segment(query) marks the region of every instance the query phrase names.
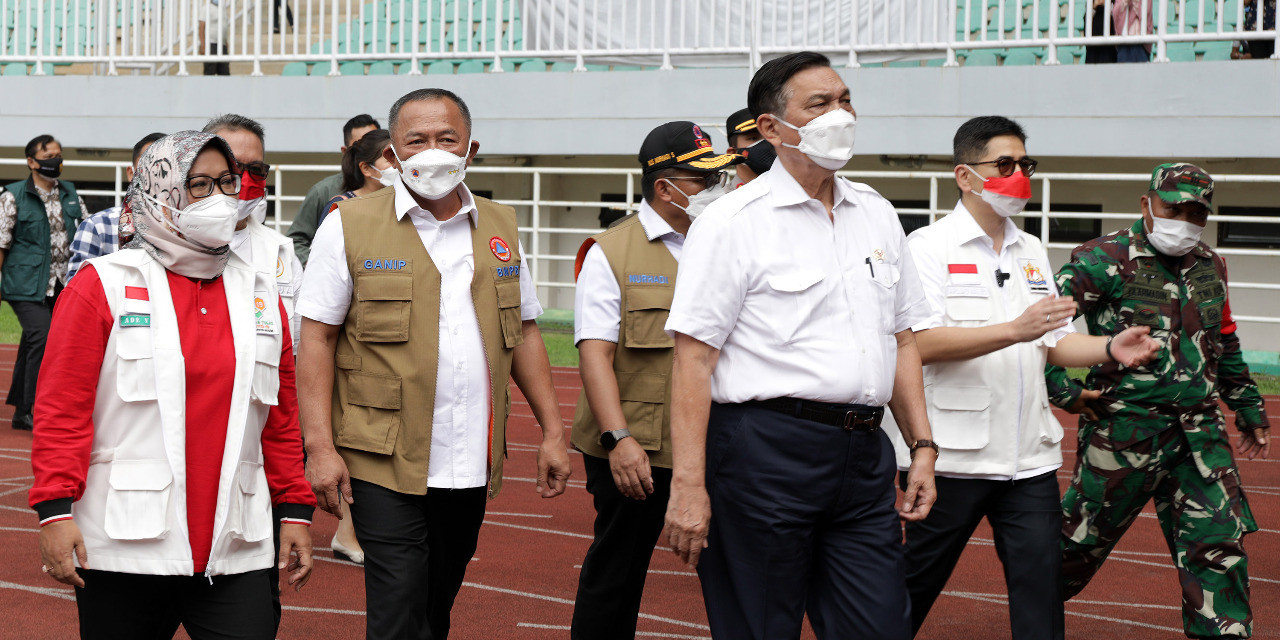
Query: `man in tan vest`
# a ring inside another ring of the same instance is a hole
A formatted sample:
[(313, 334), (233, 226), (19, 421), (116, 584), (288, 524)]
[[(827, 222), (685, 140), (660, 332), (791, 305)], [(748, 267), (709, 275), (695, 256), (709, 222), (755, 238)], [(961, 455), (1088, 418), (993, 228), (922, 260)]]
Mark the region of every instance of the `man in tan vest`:
[(597, 515), (594, 540), (583, 561), (570, 636), (576, 640), (633, 639), (651, 553), (663, 527), (671, 479), (670, 401), (673, 340), (664, 330), (675, 286), (678, 258), (693, 216), (724, 191), (729, 176), (723, 170), (741, 161), (740, 156), (715, 154), (708, 136), (693, 122), (670, 122), (651, 131), (640, 149), (642, 203), (638, 212), (585, 242), (578, 253), (575, 307), (575, 334), (584, 389), (574, 418), (572, 442), (584, 455), (588, 491), (592, 494)]
[(516, 380), (545, 434), (538, 455), (537, 491), (546, 499), (562, 493), (571, 470), (546, 350), (534, 320), (542, 311), (521, 254), (514, 210), (473, 195), (461, 180), (480, 145), (472, 138), (470, 110), (456, 94), (440, 89), (420, 89), (403, 96), (390, 110), (391, 145), (385, 152), (401, 174), (394, 186), (345, 202), (320, 225), (312, 244), (305, 291), (296, 309), (303, 316), (299, 390), (309, 478), (323, 508), (340, 518), (340, 500), (348, 503), (365, 556), (367, 635), (369, 639), (448, 638), (450, 610), (476, 546), (486, 504), (500, 489), (510, 397), (508, 378)]

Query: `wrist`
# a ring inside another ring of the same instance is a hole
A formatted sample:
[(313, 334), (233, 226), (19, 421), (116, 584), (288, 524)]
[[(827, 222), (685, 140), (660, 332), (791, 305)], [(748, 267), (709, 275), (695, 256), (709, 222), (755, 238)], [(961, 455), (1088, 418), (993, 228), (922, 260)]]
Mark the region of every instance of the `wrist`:
[(1111, 334), (1107, 339), (1105, 345), (1105, 351), (1106, 355), (1110, 361), (1118, 361), (1115, 357), (1112, 352), (1112, 343), (1117, 334)]

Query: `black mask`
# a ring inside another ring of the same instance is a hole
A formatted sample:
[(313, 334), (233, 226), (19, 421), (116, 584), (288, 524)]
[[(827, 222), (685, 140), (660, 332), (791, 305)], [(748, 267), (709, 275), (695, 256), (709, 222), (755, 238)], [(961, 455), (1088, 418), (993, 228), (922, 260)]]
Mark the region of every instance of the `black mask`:
[(35, 171), (43, 176), (51, 179), (55, 179), (59, 177), (61, 173), (63, 159), (60, 156), (46, 159), (37, 159), (38, 167)]
[(765, 173), (770, 169), (777, 157), (776, 152), (770, 143), (765, 140), (761, 140), (745, 148), (738, 151), (746, 158), (745, 163), (748, 168), (758, 175)]

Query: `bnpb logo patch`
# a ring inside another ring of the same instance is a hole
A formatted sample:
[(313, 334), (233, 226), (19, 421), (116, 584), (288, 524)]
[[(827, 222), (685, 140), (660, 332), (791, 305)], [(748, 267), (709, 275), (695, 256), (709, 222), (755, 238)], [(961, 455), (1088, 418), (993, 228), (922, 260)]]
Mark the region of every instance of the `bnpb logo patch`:
[(496, 236), (490, 239), (490, 248), (496, 258), (504, 262), (510, 261), (511, 257), (511, 252), (509, 246), (499, 237)]

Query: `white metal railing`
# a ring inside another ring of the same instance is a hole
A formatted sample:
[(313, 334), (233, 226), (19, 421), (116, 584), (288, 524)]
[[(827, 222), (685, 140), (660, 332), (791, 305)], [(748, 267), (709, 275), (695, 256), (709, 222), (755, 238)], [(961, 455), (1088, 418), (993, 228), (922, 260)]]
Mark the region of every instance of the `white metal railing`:
[[(471, 64), (460, 71), (511, 71), (517, 61), (546, 69), (547, 62), (571, 62), (573, 70), (586, 70), (588, 62), (672, 67), (678, 65), (758, 66), (764, 56), (801, 50), (823, 51), (851, 65), (904, 58), (943, 57), (952, 66), (969, 51), (994, 50), (998, 56), (1032, 52), (1044, 64), (1060, 64), (1060, 46), (1074, 59), (1085, 45), (1138, 44), (1153, 47), (1156, 61), (1190, 58), (1203, 43), (1279, 39), (1273, 20), (1259, 19), (1246, 31), (1244, 0), (1107, 0), (1095, 11), (1092, 0), (281, 0), (273, 22), (273, 0), (121, 0), (7, 0), (0, 4), (0, 62), (32, 65), (34, 74), (45, 75), (48, 64), (92, 63), (109, 76), (123, 68), (186, 75), (195, 62), (249, 62), (258, 76), (264, 63), (318, 63), (312, 74), (365, 74), (365, 63), (383, 62), (377, 73), (391, 72), (385, 64), (406, 63), (398, 72), (419, 75), (432, 60), (450, 63), (427, 73), (454, 73), (454, 64)], [(1137, 24), (1111, 25), (1114, 3), (1139, 3)], [(1102, 11), (1102, 34), (1092, 35), (1093, 12)], [(209, 53), (208, 46), (219, 41), (227, 48)]]
[[(572, 277), (554, 277), (563, 270), (551, 266), (572, 262), (580, 242), (601, 229), (570, 226), (557, 220), (568, 207), (608, 207), (627, 212), (635, 211), (634, 199), (640, 169), (596, 168), (487, 167), (474, 165), (467, 172), (479, 176), (526, 176), (529, 198), (505, 198), (496, 193), (497, 202), (515, 207), (527, 224), (518, 228), (524, 236), (525, 258), (541, 289), (573, 289)], [(1032, 179), (1038, 186), (1040, 210), (1023, 212), (1019, 217), (1040, 219), (1040, 239), (1050, 249), (1072, 249), (1075, 244), (1050, 241), (1051, 220), (1133, 220), (1138, 216), (1133, 212), (1073, 212), (1053, 211), (1053, 187), (1065, 183), (1121, 183), (1133, 185), (1137, 194), (1149, 180), (1149, 173), (1067, 173), (1039, 172)], [(922, 197), (927, 191), (928, 208), (921, 209), (898, 208), (899, 215), (928, 215), (930, 222), (951, 211), (954, 198), (940, 191), (954, 182), (954, 173), (939, 171), (853, 171), (840, 173), (848, 178), (890, 188), (887, 182), (908, 181), (916, 184)], [(268, 224), (280, 232), (286, 231), (290, 222), (284, 219), (286, 206), (301, 202), (312, 181), (296, 183), (289, 177), (301, 174), (331, 174), (341, 170), (337, 165), (286, 164), (273, 166)], [(594, 189), (601, 190), (603, 180), (616, 180), (616, 193), (625, 194), (624, 203), (568, 199), (544, 192), (544, 176), (588, 178)], [(69, 178), (74, 177), (76, 168), (111, 169), (114, 177), (112, 189), (77, 189), (81, 195), (112, 197), (119, 206), (127, 185), (124, 181), (126, 162), (69, 160), (64, 163)], [(1242, 184), (1280, 189), (1280, 175), (1215, 174), (1219, 204), (1223, 203), (1223, 194)], [(1280, 291), (1280, 272), (1270, 271), (1277, 279), (1271, 282), (1231, 281), (1231, 289), (1257, 291)], [(1223, 256), (1280, 257), (1280, 249), (1226, 248), (1215, 249)], [(1280, 224), (1280, 217), (1211, 215), (1209, 222), (1230, 222)], [(1280, 317), (1236, 315), (1238, 321), (1280, 324)], [(556, 252), (553, 239), (564, 236), (573, 238), (570, 252)], [(25, 159), (0, 158), (0, 166), (26, 167)]]

